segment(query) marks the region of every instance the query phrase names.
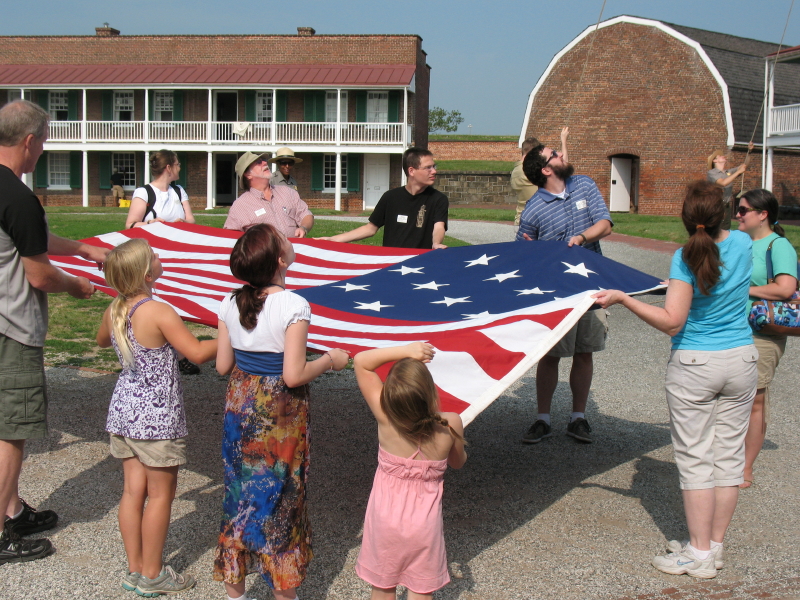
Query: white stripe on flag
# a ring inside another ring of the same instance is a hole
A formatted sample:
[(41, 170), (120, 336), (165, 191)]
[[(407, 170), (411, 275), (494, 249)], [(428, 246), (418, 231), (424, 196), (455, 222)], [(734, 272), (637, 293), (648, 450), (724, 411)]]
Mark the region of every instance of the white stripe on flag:
[(531, 349), (535, 347), (547, 336), (551, 333), (551, 329), (539, 323), (527, 320), (517, 322), (479, 330), (501, 347), (511, 352), (517, 352), (528, 353)]
[[(478, 399), (483, 391), (488, 388), (492, 388), (498, 381), (487, 375), (470, 353), (437, 350), (433, 360), (427, 366), (437, 386), (444, 391), (469, 404)], [(465, 376), (468, 372), (469, 376)]]

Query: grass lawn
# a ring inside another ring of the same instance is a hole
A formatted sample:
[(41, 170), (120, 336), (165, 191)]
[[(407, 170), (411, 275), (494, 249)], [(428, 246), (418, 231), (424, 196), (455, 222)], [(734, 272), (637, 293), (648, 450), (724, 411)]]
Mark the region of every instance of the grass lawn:
[[(100, 349), (94, 341), (103, 313), (112, 300), (108, 295), (98, 292), (90, 300), (77, 300), (65, 293), (49, 295), (50, 316), (48, 334), (45, 344), (45, 362), (49, 364), (80, 366), (112, 371), (120, 371), (118, 360), (112, 348)], [(119, 209), (80, 209), (65, 207), (47, 208), (49, 227), (55, 234), (72, 239), (82, 239), (123, 229), (127, 211)], [(313, 231), (314, 237), (330, 236), (345, 232), (357, 227), (358, 223), (320, 219), (316, 221)], [(224, 224), (224, 217), (197, 211), (197, 224), (220, 227)], [(188, 323), (189, 328), (197, 336), (207, 339), (216, 337), (215, 330), (205, 326)], [(383, 233), (381, 229), (375, 237), (357, 243), (377, 245), (382, 244)], [(447, 236), (444, 243), (450, 246), (464, 246), (468, 243)], [(336, 211), (328, 211), (333, 214), (343, 214)]]
[(438, 172), (442, 173), (455, 171), (496, 172), (510, 173), (516, 163), (512, 161), (496, 161), (474, 160), (437, 160), (436, 163)]

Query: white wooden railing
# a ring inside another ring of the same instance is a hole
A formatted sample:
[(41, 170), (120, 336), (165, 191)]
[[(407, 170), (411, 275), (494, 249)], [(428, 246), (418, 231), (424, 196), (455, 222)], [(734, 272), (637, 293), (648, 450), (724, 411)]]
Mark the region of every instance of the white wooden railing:
[(776, 135), (795, 134), (800, 133), (800, 104), (775, 107), (771, 109), (770, 127), (769, 135)]
[(81, 141), (81, 128), (82, 122), (78, 121), (50, 121), (48, 140), (53, 141)]
[(340, 123), (337, 137), (337, 124), (328, 122), (278, 122), (274, 123), (266, 122), (253, 122), (247, 123), (188, 121), (165, 122), (71, 121), (51, 121), (49, 132), (49, 142), (172, 142), (239, 145), (246, 144), (262, 145), (267, 144), (285, 145), (307, 143), (354, 145), (395, 145), (404, 143), (403, 131), (404, 123)]
[(181, 121), (183, 122), (149, 122), (149, 140), (155, 142), (168, 141), (179, 142), (190, 141), (199, 142), (203, 142), (207, 140), (208, 133), (207, 122)]

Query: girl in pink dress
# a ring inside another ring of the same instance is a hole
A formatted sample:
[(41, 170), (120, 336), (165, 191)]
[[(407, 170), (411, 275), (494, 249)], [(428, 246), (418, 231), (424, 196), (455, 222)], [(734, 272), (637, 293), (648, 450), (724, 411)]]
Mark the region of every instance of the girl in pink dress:
[[(455, 413), (440, 413), (438, 394), (430, 373), (423, 364), (431, 361), (435, 352), (431, 344), (416, 342), (405, 346), (371, 350), (357, 354), (354, 364), (359, 387), (378, 423), (379, 452), (377, 469), (366, 513), (362, 545), (356, 567), (357, 575), (372, 585), (372, 600), (395, 599), (397, 584), (408, 588), (408, 600), (431, 598), (433, 593), (449, 582), (443, 532), (442, 511), (443, 476), (447, 466), (462, 468), (467, 457), (464, 447), (462, 419)], [(395, 361), (383, 385), (375, 371), (384, 364)]]

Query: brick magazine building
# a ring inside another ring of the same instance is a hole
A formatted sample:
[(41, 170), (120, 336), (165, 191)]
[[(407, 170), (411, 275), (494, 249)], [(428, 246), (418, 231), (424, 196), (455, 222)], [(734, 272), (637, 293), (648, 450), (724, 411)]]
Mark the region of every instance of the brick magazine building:
[[(753, 134), (757, 148), (745, 177), (745, 189), (762, 186), (762, 146), (774, 132), (765, 137), (762, 127), (765, 117), (758, 118), (765, 92), (765, 56), (778, 51), (779, 45), (636, 17), (620, 16), (588, 28), (554, 57), (530, 95), (520, 138), (534, 136), (556, 147), (560, 128), (570, 126), (569, 155), (578, 172), (594, 178), (613, 211), (669, 215), (679, 214), (686, 181), (706, 177), (706, 159), (714, 149), (732, 148), (733, 159), (728, 166), (740, 165)], [(783, 204), (796, 205), (800, 192), (800, 154), (792, 149), (774, 149), (772, 187)], [(777, 76), (765, 110), (773, 112), (773, 105), (790, 105), (800, 102), (800, 64), (787, 62), (777, 65)], [(577, 84), (586, 65), (580, 90)]]
[(179, 153), (182, 179), (194, 207), (205, 208), (231, 203), (239, 195), (233, 166), (243, 151), (274, 152), (280, 147), (289, 145), (304, 162), (294, 167), (300, 195), (310, 206), (354, 210), (373, 206), (385, 190), (401, 184), (401, 153), (412, 144), (427, 146), (428, 99), (430, 71), (419, 35), (319, 35), (311, 28), (298, 28), (298, 35), (231, 35), (127, 36), (107, 25), (96, 29), (96, 36), (0, 36), (0, 104), (23, 96), (49, 110), (52, 120), (44, 154), (29, 182), (46, 205), (111, 206), (110, 177), (114, 167), (123, 173), (128, 191), (149, 181), (147, 154), (165, 147)]

